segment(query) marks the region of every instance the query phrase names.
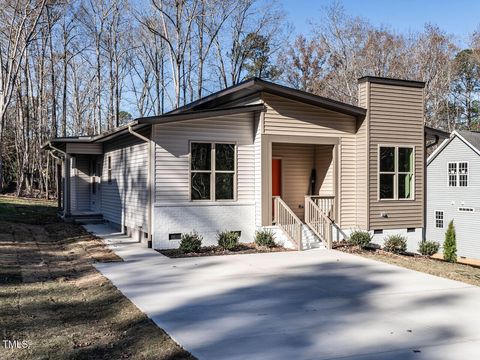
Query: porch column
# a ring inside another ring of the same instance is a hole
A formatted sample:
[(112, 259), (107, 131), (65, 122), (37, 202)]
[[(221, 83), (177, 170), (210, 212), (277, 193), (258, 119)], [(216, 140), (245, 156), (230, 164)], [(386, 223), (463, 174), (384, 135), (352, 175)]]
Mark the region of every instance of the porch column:
[(65, 157), (65, 167), (64, 172), (65, 176), (64, 185), (64, 216), (66, 216), (67, 217), (71, 215), (71, 155), (67, 153)]
[(62, 211), (62, 198), (63, 194), (62, 187), (62, 178), (63, 180), (62, 171), (62, 166), (63, 160), (61, 163), (58, 159), (57, 162), (56, 166), (57, 180), (57, 185), (56, 183), (57, 189), (57, 203), (58, 211)]
[(272, 141), (267, 137), (269, 136), (262, 135), (261, 148), (261, 172), (262, 176), (261, 185), (261, 196), (262, 200), (261, 204), (262, 222), (262, 226), (272, 226), (272, 191), (271, 186), (272, 182), (271, 178), (272, 148)]

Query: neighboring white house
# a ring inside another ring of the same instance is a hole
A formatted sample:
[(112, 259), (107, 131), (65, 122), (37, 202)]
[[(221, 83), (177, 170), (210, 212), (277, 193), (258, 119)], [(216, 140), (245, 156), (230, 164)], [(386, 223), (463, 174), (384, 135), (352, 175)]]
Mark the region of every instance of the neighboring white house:
[(359, 107), (258, 79), (252, 79), (208, 96), (164, 115), (138, 119), (123, 127), (97, 136), (54, 138), (44, 146), (58, 159), (61, 215), (67, 218), (86, 221), (96, 219), (105, 220), (138, 237), (149, 241), (155, 249), (177, 247), (182, 233), (197, 230), (204, 238), (206, 243), (214, 243), (217, 231), (228, 230), (241, 232), (241, 241), (251, 242), (257, 229), (272, 226), (300, 249), (312, 247), (321, 242), (328, 244), (355, 229), (369, 230), (379, 244), (387, 234), (403, 234), (409, 238), (409, 250), (415, 250), (424, 232), (424, 198), (425, 140), (429, 130), (424, 127), (424, 82), (372, 77), (359, 78)]
[(457, 256), (468, 258), (480, 259), (480, 133), (468, 131), (454, 131), (449, 138), (444, 141), (428, 159), (427, 164), (427, 197), (426, 236), (427, 240), (434, 240), (443, 244), (446, 230), (450, 221), (454, 221), (457, 243)]

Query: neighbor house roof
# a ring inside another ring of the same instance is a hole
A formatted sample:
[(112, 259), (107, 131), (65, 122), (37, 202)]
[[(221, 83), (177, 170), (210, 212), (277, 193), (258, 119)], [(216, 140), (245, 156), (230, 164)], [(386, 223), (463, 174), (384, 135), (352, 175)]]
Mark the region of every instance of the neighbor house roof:
[(456, 130), (451, 133), (449, 138), (443, 141), (439, 147), (428, 157), (427, 162), (428, 166), (450, 143), (454, 138), (458, 138), (474, 151), (476, 153), (480, 156), (480, 132), (469, 131), (463, 130)]

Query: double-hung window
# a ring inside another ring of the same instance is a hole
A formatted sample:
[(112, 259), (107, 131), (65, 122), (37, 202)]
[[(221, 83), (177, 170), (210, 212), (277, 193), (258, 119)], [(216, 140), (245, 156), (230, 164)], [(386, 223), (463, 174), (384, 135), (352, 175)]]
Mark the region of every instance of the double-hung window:
[(444, 226), (444, 212), (442, 211), (435, 211), (435, 228), (443, 228)]
[(448, 165), (448, 183), (449, 187), (468, 187), (468, 162), (449, 162)]
[(384, 146), (380, 146), (379, 149), (379, 199), (383, 200), (414, 199), (414, 147)]
[(231, 200), (235, 200), (236, 172), (236, 151), (235, 144), (219, 143), (192, 142), (190, 150), (191, 157), (190, 164), (190, 188), (191, 200), (208, 200), (212, 201)]

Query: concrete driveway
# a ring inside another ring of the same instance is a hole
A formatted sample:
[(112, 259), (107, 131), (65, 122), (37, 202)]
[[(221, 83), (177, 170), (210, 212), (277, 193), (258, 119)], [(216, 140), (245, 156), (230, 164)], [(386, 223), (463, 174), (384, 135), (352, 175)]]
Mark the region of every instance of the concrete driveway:
[(473, 359), (480, 357), (480, 288), (331, 250), (226, 256), (180, 259), (169, 259), (156, 252), (131, 243), (126, 239), (109, 235), (107, 230), (101, 226), (93, 226), (88, 229), (103, 235), (125, 262), (119, 263), (98, 264), (97, 268), (160, 327), (166, 330), (178, 343), (201, 359), (403, 359)]

